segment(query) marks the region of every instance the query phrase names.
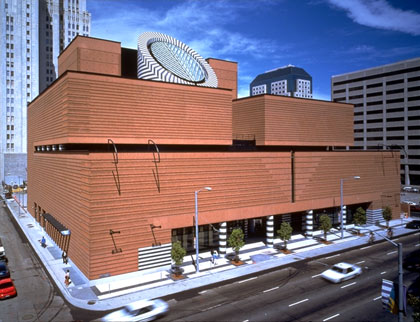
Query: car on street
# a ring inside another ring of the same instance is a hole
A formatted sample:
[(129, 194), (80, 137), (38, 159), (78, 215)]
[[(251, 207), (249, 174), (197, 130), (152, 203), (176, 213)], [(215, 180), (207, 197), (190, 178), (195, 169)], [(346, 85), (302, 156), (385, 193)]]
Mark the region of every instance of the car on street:
[(406, 224), (405, 228), (412, 229), (420, 229), (420, 220), (412, 220), (412, 221)]
[(403, 201), (401, 202), (407, 204), (411, 206), (415, 206), (417, 204), (415, 202), (411, 201)]
[(420, 272), (420, 250), (416, 250), (407, 255), (403, 260), (403, 268), (410, 271), (416, 271)]
[(13, 279), (7, 278), (5, 278), (0, 280), (0, 300), (2, 300), (8, 298), (13, 297), (17, 295), (17, 292), (12, 280)]
[(411, 295), (420, 299), (420, 277), (418, 277), (409, 287), (406, 294)]
[(343, 262), (342, 262), (332, 266), (332, 267), (322, 273), (321, 276), (322, 277), (327, 280), (334, 283), (339, 283), (346, 280), (353, 278), (359, 275), (361, 275), (362, 271), (361, 267), (360, 267), (356, 265)]
[(169, 308), (168, 304), (164, 301), (160, 299), (156, 299), (152, 300), (143, 300), (137, 301), (127, 305), (121, 309), (108, 314), (100, 319), (100, 321), (151, 321), (166, 314)]
[(6, 263), (4, 261), (0, 261), (0, 279), (9, 278), (10, 276), (10, 272), (8, 268)]
[(418, 193), (419, 191), (419, 189), (411, 186), (406, 186), (401, 189), (405, 192), (411, 192)]

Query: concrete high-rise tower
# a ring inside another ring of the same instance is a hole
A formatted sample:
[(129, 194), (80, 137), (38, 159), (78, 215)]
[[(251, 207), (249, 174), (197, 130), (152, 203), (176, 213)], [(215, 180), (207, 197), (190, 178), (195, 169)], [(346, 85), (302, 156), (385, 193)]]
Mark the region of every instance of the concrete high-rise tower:
[(27, 104), (54, 81), (58, 76), (57, 60), (60, 53), (72, 40), (77, 34), (89, 36), (90, 32), (90, 15), (86, 9), (86, 0), (0, 0), (0, 72), (1, 78), (0, 85), (0, 178), (8, 183), (21, 183), (26, 179), (27, 127)]

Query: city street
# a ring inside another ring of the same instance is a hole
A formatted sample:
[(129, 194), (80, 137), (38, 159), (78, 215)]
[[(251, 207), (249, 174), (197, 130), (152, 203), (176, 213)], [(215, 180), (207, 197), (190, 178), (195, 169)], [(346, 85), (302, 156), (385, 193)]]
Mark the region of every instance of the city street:
[(8, 265), (18, 294), (17, 297), (5, 300), (1, 302), (0, 317), (0, 321), (4, 322), (13, 321), (72, 321), (73, 319), (69, 308), (56, 290), (46, 274), (38, 259), (24, 237), (16, 227), (3, 207), (0, 207), (0, 232), (9, 262)]
[[(395, 321), (397, 317), (383, 309), (380, 297), (381, 291), (381, 282), (383, 278), (393, 280), (397, 277), (397, 263), (398, 259), (396, 248), (388, 243), (384, 242), (341, 254), (327, 257), (305, 263), (301, 263), (263, 275), (244, 278), (233, 283), (213, 288), (202, 289), (183, 293), (169, 300), (171, 310), (165, 321), (183, 320), (192, 321), (291, 321), (295, 320), (304, 321), (319, 321), (331, 319), (337, 321)], [(355, 279), (335, 285), (320, 278), (319, 274), (331, 265), (341, 261), (346, 261), (350, 263), (358, 263), (363, 269), (363, 274)], [(418, 233), (396, 240), (403, 243), (405, 255), (419, 247), (420, 237)], [(418, 274), (406, 272), (404, 276), (404, 282), (408, 287)]]

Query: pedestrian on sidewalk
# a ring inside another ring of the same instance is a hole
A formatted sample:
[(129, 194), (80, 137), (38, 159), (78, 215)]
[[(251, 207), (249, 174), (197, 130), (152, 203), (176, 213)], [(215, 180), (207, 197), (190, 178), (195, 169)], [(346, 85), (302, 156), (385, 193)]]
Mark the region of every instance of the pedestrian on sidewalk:
[(71, 283), (70, 275), (69, 270), (67, 270), (65, 276), (65, 281), (64, 281), (66, 286), (68, 287)]
[(211, 261), (214, 266), (217, 265), (217, 251), (212, 249), (211, 252)]
[(41, 245), (44, 249), (46, 246), (46, 240), (44, 236), (42, 236), (41, 241)]
[(66, 251), (63, 251), (62, 254), (62, 259), (64, 264), (67, 264), (68, 263), (68, 259)]

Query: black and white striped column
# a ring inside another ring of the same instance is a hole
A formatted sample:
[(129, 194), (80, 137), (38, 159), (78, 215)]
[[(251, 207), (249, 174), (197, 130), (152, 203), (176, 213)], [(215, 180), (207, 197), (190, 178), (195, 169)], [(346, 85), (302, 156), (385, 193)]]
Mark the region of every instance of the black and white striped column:
[(343, 225), (346, 225), (346, 221), (347, 223), (346, 218), (347, 210), (346, 205), (343, 205), (342, 217)]
[(274, 234), (274, 216), (267, 216), (266, 229), (266, 246), (270, 248), (273, 248)]
[(226, 222), (222, 222), (220, 225), (219, 232), (219, 254), (224, 255), (226, 254), (227, 242), (227, 224)]
[(307, 237), (312, 237), (313, 235), (313, 210), (308, 210), (306, 213), (306, 232), (305, 232)]

